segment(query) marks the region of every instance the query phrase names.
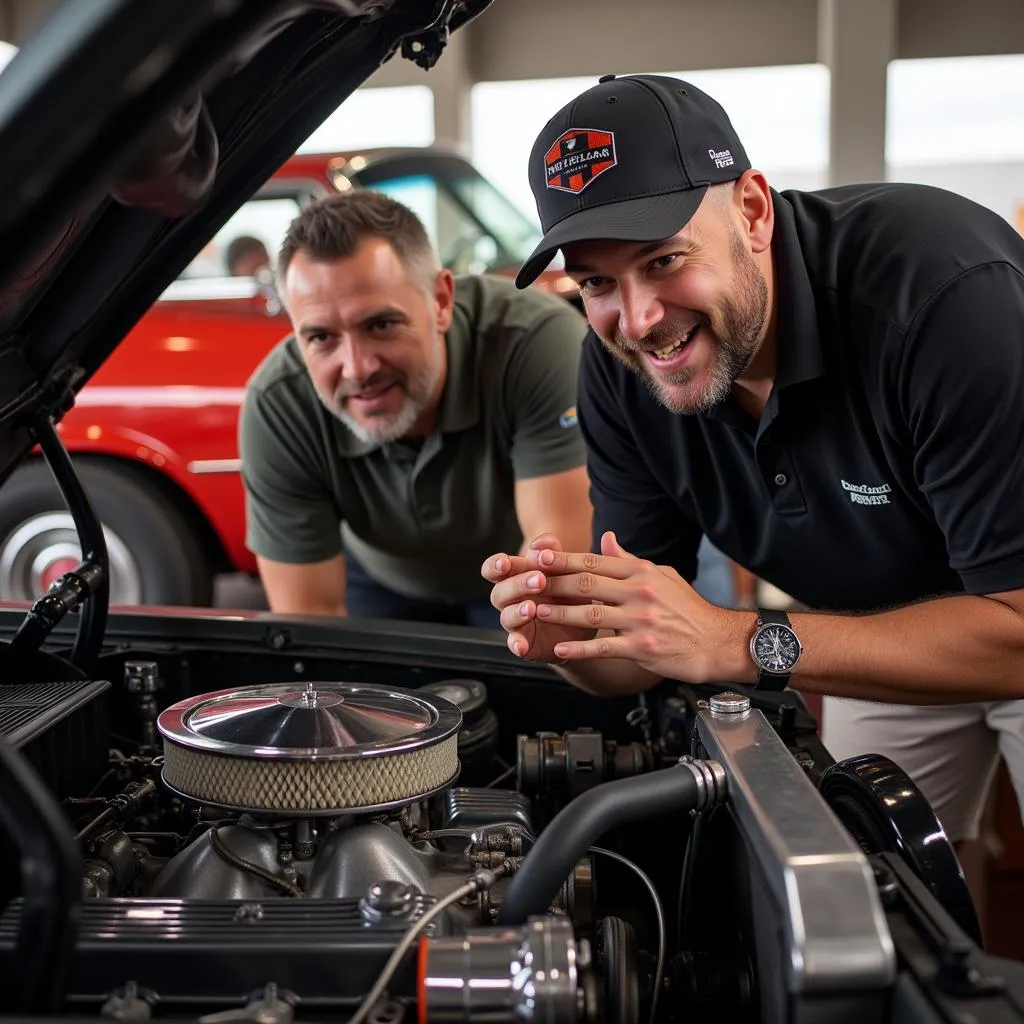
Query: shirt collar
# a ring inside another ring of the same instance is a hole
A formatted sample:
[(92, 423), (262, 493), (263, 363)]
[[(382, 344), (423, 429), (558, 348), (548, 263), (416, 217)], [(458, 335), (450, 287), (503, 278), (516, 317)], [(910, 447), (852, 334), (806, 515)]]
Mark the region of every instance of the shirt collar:
[(452, 322), (445, 336), (447, 354), (447, 373), (445, 386), (441, 398), (436, 429), (443, 433), (465, 430), (477, 424), (480, 419), (478, 349), (473, 342), (474, 330), (464, 309), (458, 303), (454, 306)]
[(826, 368), (819, 331), (815, 298), (804, 254), (797, 231), (795, 214), (790, 202), (772, 190), (775, 213), (775, 226), (773, 238), (777, 312), (777, 355), (776, 388), (783, 388), (823, 376)]
[[(452, 322), (444, 338), (447, 356), (446, 378), (440, 401), (434, 434), (450, 433), (468, 429), (478, 423), (480, 416), (477, 357), (478, 350), (473, 341), (473, 331), (465, 311), (457, 303), (454, 308)], [(337, 452), (344, 457), (361, 457), (381, 449), (388, 458), (410, 447), (401, 441), (386, 444), (361, 440), (333, 415)]]

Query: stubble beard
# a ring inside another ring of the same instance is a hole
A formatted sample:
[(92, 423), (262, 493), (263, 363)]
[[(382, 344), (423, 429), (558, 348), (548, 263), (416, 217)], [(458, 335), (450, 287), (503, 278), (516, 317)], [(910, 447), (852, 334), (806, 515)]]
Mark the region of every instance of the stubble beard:
[[(616, 333), (612, 352), (641, 377), (653, 397), (675, 414), (692, 414), (708, 412), (727, 398), (735, 381), (746, 371), (757, 352), (765, 334), (768, 317), (768, 289), (765, 279), (752, 255), (744, 247), (737, 232), (730, 238), (730, 253), (734, 270), (734, 292), (715, 312), (700, 317), (700, 331), (709, 334), (714, 354), (705, 370), (688, 366), (675, 373), (653, 375), (644, 361), (640, 351), (666, 348), (680, 339), (693, 326), (674, 323), (660, 323), (637, 344)], [(696, 391), (688, 391), (698, 372), (704, 372), (704, 378)]]

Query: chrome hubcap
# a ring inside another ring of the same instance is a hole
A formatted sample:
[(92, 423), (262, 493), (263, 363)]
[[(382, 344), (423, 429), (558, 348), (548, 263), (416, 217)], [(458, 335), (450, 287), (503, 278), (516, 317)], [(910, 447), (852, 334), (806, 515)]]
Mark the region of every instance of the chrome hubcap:
[[(81, 551), (72, 517), (69, 513), (54, 512), (40, 514), (25, 521), (4, 539), (0, 548), (0, 599), (30, 602), (43, 595), (50, 585), (65, 572), (75, 568), (81, 560)], [(142, 601), (141, 576), (137, 562), (124, 541), (108, 527), (104, 527), (110, 570), (110, 604), (137, 605)]]

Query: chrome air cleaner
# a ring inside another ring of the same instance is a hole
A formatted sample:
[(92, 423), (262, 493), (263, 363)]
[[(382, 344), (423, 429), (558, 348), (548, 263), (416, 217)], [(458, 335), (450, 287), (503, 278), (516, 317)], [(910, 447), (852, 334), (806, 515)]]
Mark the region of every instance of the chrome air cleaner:
[(333, 815), (357, 811), (377, 811), (420, 799), (449, 785), (460, 772), (457, 747), (462, 714), (453, 703), (435, 694), (375, 685), (341, 682), (310, 682), (302, 686), (294, 684), (259, 685), (204, 694), (178, 702), (161, 713), (157, 724), (164, 741), (164, 783), (181, 796), (230, 809), (278, 815)]

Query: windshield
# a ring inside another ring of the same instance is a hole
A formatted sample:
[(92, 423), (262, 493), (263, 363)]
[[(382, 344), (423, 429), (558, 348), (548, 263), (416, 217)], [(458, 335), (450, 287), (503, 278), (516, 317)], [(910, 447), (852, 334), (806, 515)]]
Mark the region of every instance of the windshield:
[(353, 177), (360, 185), (383, 192), (414, 210), (421, 219), (435, 244), (442, 264), (457, 273), (481, 273), (519, 268), (542, 238), (539, 226), (522, 212), (490, 182), (465, 161), (455, 157), (423, 154), (414, 161), (410, 157), (379, 162)]
[[(506, 273), (521, 266), (542, 237), (538, 228), (494, 186), (462, 159), (423, 152), (400, 160), (381, 161), (365, 172), (352, 176), (360, 186), (383, 192), (414, 211), (423, 223), (443, 265), (457, 274)], [(283, 179), (272, 182), (241, 207), (226, 223), (185, 269), (166, 297), (185, 297), (192, 294), (179, 288), (182, 281), (258, 275), (261, 269), (271, 267), (290, 222), (316, 193), (311, 181), (289, 182)]]
[(530, 220), (502, 193), (487, 179), (479, 175), (474, 175), (451, 180), (451, 187), (455, 193), (468, 207), (518, 265), (525, 262), (542, 237), (538, 226)]

